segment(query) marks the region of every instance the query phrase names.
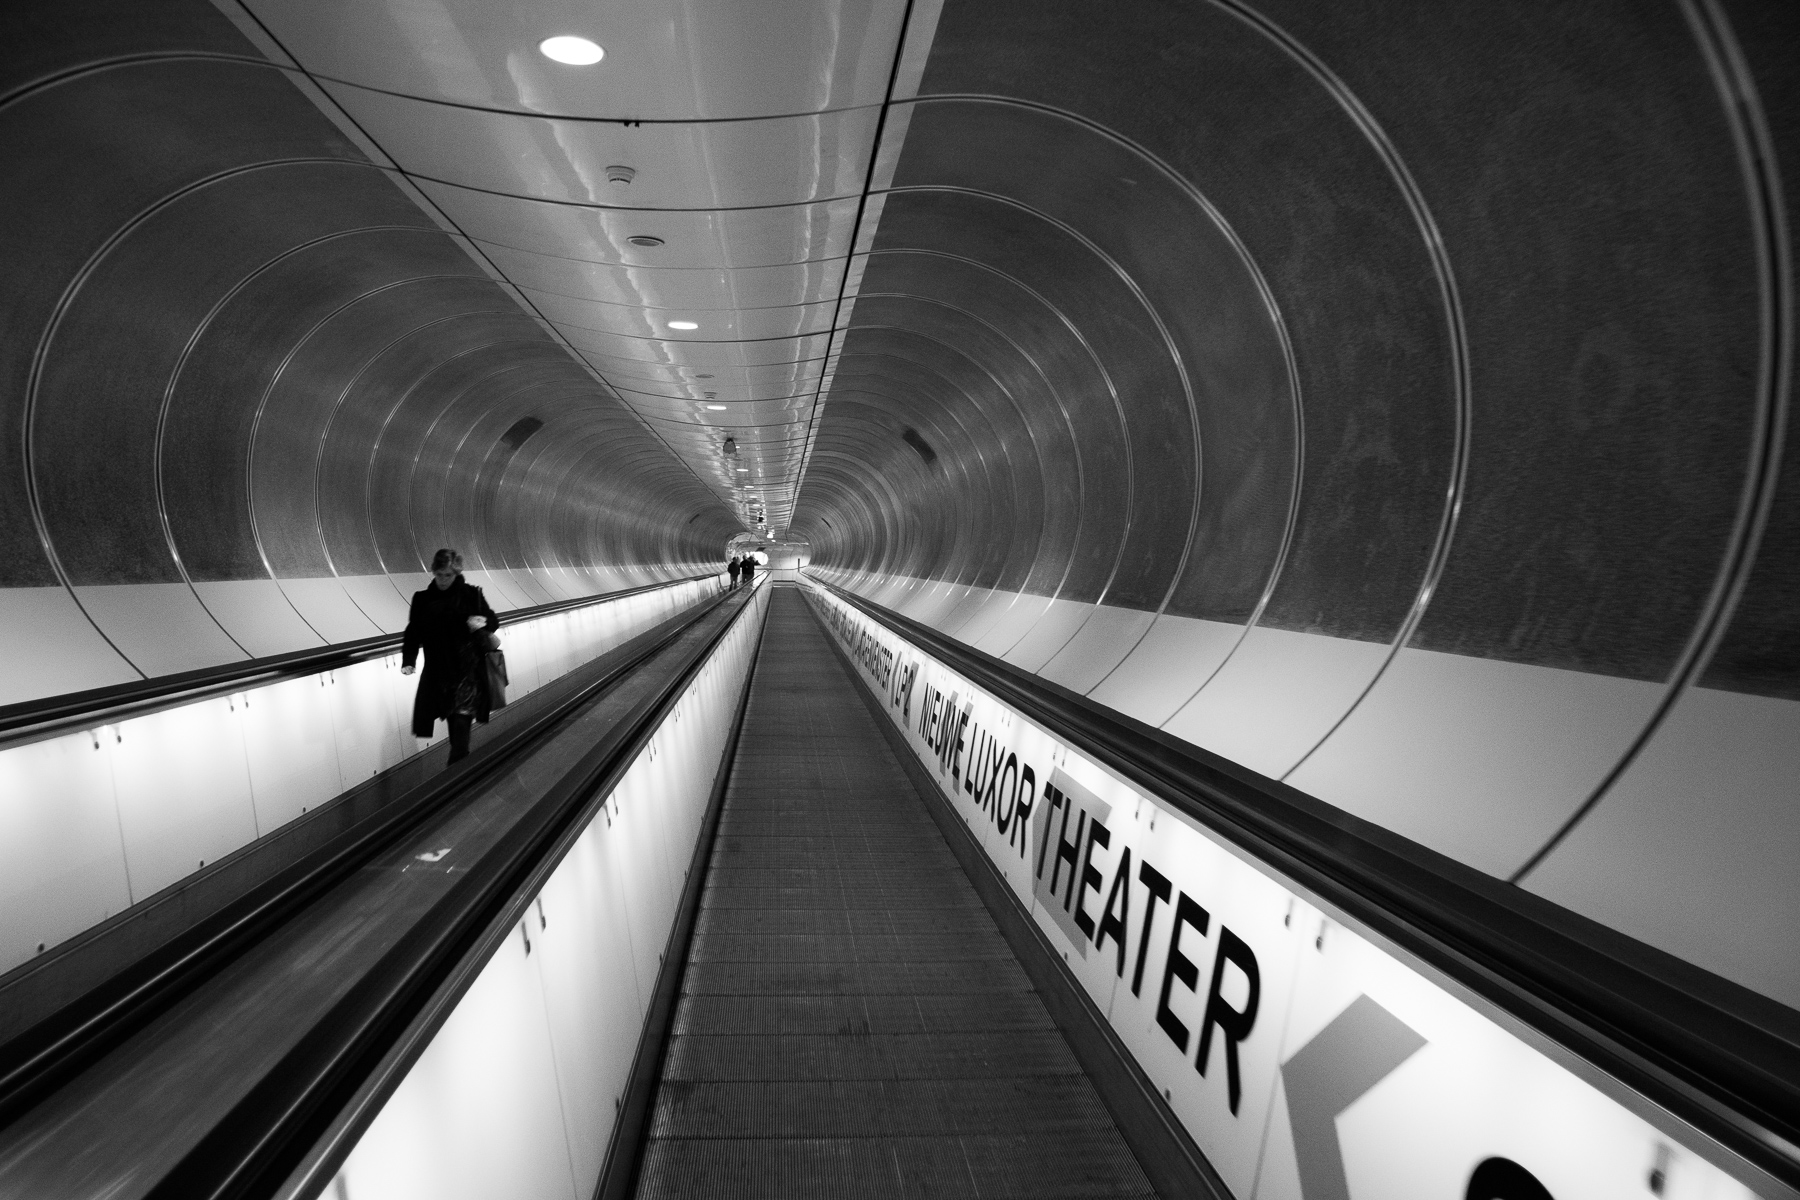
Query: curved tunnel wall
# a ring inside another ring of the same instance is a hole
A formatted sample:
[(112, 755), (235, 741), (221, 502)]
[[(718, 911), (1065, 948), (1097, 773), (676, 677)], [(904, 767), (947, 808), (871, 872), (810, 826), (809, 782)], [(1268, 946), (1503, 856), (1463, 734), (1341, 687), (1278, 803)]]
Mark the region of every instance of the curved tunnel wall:
[(0, 307), (0, 407), (0, 614), (13, 636), (0, 704), (373, 635), (398, 628), (435, 546), (457, 545), (498, 608), (518, 607), (676, 577), (710, 566), (737, 523), (616, 398), (212, 7), (193, 1), (144, 11), (104, 2), (9, 14), (0, 41), (1, 258), (9, 267)]
[(1793, 13), (1776, 5), (1509, 5), (1129, 4), (1096, 21), (1083, 5), (947, 2), (819, 429), (794, 525), (820, 574), (1031, 670), (1774, 997), (1799, 1006), (1796, 773), (1800, 773), (1800, 486), (1787, 426), (1793, 333), (1783, 194), (1794, 194)]
[[(1794, 337), (1787, 237), (1795, 123), (1793, 6), (1684, 0), (1655, 5), (1129, 4), (1096, 14), (1075, 3), (949, 0), (917, 96), (894, 106), (908, 129), (812, 443), (792, 536), (810, 543), (816, 570), (993, 653), (1790, 1004), (1800, 1004), (1795, 778), (1800, 776), (1800, 469), (1787, 428)], [(711, 564), (738, 524), (653, 434), (212, 7), (188, 0), (155, 11), (100, 1), (0, 16), (0, 138), (7, 286), (0, 298), (0, 612), (13, 636), (1, 703), (369, 635), (397, 624), (431, 547), (458, 544), (502, 607), (665, 578)]]

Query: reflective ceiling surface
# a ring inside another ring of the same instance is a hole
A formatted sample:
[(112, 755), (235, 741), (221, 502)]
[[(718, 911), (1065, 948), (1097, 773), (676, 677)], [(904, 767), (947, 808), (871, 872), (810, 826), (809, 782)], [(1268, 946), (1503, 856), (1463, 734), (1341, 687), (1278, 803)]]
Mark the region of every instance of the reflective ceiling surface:
[[(826, 392), (860, 273), (853, 250), (870, 245), (880, 206), (867, 198), (890, 171), (905, 124), (888, 108), (919, 75), (935, 9), (873, 0), (783, 0), (746, 6), (717, 0), (638, 7), (542, 2), (501, 7), (475, 0), (368, 3), (247, 0), (265, 51), (310, 75), (322, 108), (396, 171), (558, 337), (751, 528), (777, 533), (789, 524), (816, 410)], [(558, 34), (587, 38), (605, 50), (601, 62), (581, 67), (551, 61), (538, 46)]]

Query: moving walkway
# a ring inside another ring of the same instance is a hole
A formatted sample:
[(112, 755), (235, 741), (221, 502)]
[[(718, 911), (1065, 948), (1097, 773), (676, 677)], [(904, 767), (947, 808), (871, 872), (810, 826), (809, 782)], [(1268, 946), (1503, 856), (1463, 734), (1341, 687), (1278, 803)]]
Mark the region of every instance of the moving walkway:
[(288, 869), (140, 973), (138, 992), (61, 996), (43, 1036), (8, 1041), (0, 1194), (278, 1196), (1067, 1195), (1367, 1196), (1794, 1195), (1800, 1045), (1788, 1014), (1272, 784), (1019, 674), (841, 591), (768, 582), (715, 599), (597, 661), (513, 734), (492, 737), (464, 771), (407, 792)]

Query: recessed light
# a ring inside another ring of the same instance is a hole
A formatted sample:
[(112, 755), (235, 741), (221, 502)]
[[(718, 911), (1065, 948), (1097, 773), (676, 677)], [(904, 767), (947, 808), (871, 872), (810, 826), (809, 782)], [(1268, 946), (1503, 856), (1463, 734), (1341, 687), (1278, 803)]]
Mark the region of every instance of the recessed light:
[(725, 411), (728, 406), (721, 404), (708, 404), (704, 406), (707, 410), (714, 411)]
[(695, 330), (699, 327), (696, 322), (679, 320), (672, 320), (667, 323), (669, 328), (680, 330)]
[(630, 245), (647, 248), (659, 247), (665, 244), (663, 239), (650, 235), (633, 235), (627, 237), (627, 241)]
[(538, 47), (544, 55), (554, 61), (568, 65), (592, 65), (602, 60), (605, 52), (599, 45), (588, 39), (576, 36), (565, 35), (546, 38)]

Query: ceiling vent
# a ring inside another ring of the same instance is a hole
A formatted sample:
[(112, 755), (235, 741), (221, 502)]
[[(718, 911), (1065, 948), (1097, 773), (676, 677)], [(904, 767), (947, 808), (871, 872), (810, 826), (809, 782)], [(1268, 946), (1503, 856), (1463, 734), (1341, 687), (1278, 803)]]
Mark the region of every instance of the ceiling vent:
[(541, 419), (528, 416), (517, 421), (502, 434), (501, 441), (512, 450), (517, 450), (525, 441), (542, 428), (544, 423)]
[(935, 451), (927, 441), (913, 428), (907, 426), (902, 433), (902, 438), (917, 451), (924, 462), (928, 465), (934, 463), (937, 456)]

